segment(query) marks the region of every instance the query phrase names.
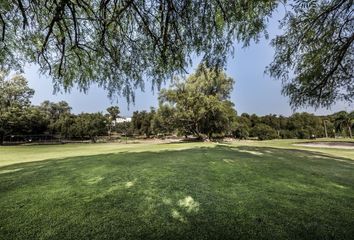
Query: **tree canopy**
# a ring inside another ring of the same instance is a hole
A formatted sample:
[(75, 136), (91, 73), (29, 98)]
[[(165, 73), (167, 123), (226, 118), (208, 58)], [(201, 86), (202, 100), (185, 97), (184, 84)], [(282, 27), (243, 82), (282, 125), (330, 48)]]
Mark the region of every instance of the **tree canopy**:
[(233, 87), (234, 80), (221, 71), (207, 68), (203, 65), (200, 65), (195, 73), (190, 75), (185, 81), (177, 80), (171, 89), (162, 90), (160, 94), (160, 105), (167, 104), (175, 108), (174, 115), (175, 123), (181, 134), (192, 134), (201, 138), (203, 133), (210, 139), (214, 133), (222, 133), (228, 130), (234, 117), (236, 117), (236, 112), (233, 103), (228, 100), (231, 91)]
[(0, 72), (0, 137), (0, 143), (1, 145), (6, 134), (10, 134), (18, 129), (20, 125), (22, 126), (31, 124), (28, 121), (28, 117), (32, 116), (32, 111), (27, 111), (30, 106), (30, 98), (34, 95), (34, 90), (28, 87), (26, 79), (20, 75), (16, 75), (11, 78), (7, 79), (4, 74)]
[(151, 80), (154, 86), (160, 86), (161, 82), (176, 74), (185, 73), (185, 68), (191, 65), (192, 56), (199, 55), (207, 67), (224, 68), (227, 54), (233, 51), (233, 43), (237, 41), (247, 45), (253, 40), (258, 40), (263, 32), (267, 37), (266, 29), (267, 21), (279, 4), (284, 4), (288, 10), (282, 24), (286, 32), (272, 41), (276, 51), (274, 60), (268, 69), (271, 76), (282, 80), (284, 85), (283, 94), (289, 96), (293, 107), (305, 105), (320, 106), (329, 106), (338, 100), (352, 101), (354, 96), (353, 71), (353, 47), (354, 35), (353, 0), (313, 0), (309, 1), (245, 0), (228, 1), (224, 0), (192, 0), (188, 1), (174, 0), (162, 0), (152, 1), (140, 0), (18, 0), (14, 1), (4, 0), (0, 2), (0, 64), (3, 70), (11, 70), (21, 69), (26, 62), (38, 63), (42, 72), (48, 74), (53, 78), (55, 89), (70, 89), (75, 83), (84, 91), (94, 82), (106, 89), (111, 97), (117, 93), (126, 96), (129, 101), (134, 99), (134, 90), (138, 87), (143, 88), (146, 81)]
[(276, 6), (275, 1), (244, 1), (196, 0), (190, 1), (168, 0), (149, 1), (123, 0), (77, 0), (73, 1), (65, 0), (20, 0), (14, 1), (6, 0), (0, 2), (0, 63), (9, 68), (19, 67), (26, 61), (39, 63), (42, 71), (52, 76), (56, 87), (63, 86), (66, 90), (75, 84), (85, 90), (92, 82), (96, 82), (108, 90), (110, 95), (119, 92), (131, 99), (135, 87), (144, 85), (144, 78), (150, 78), (157, 85), (174, 73), (182, 73), (190, 61), (192, 54), (202, 55), (204, 60), (213, 65), (223, 65), (227, 52), (231, 51), (234, 38), (247, 44), (252, 39), (257, 39), (266, 26), (266, 18)]
[(290, 103), (295, 108), (308, 105), (316, 107), (329, 107), (338, 100), (342, 100), (352, 102), (354, 98), (354, 4), (354, 0), (318, 0), (304, 1), (296, 0), (292, 6), (292, 10), (287, 12), (282, 24), (285, 30), (284, 34), (276, 37), (273, 41), (273, 45), (276, 51), (274, 60), (268, 68), (272, 77), (283, 80), (283, 94), (290, 97)]

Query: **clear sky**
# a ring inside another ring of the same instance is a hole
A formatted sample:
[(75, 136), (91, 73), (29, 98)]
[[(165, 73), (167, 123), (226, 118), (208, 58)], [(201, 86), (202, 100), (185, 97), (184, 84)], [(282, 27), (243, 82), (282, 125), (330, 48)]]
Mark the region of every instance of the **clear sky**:
[[(235, 108), (239, 114), (246, 112), (251, 114), (264, 115), (272, 113), (277, 114), (281, 114), (287, 116), (293, 113), (288, 102), (288, 98), (281, 95), (281, 82), (272, 79), (264, 73), (265, 68), (272, 60), (274, 51), (270, 44), (270, 40), (275, 36), (281, 32), (278, 21), (282, 17), (283, 13), (280, 8), (270, 21), (268, 27), (269, 39), (262, 38), (258, 43), (252, 43), (248, 48), (242, 48), (239, 44), (235, 44), (235, 56), (228, 56), (227, 74), (235, 79), (236, 83), (233, 91), (231, 95), (231, 99), (235, 104)], [(28, 80), (31, 88), (35, 89), (35, 94), (32, 100), (32, 104), (39, 104), (45, 100), (56, 101), (65, 100), (71, 105), (74, 113), (104, 111), (109, 105), (119, 105), (122, 116), (130, 116), (134, 110), (147, 110), (152, 106), (157, 107), (158, 103), (157, 99), (158, 92), (151, 92), (151, 84), (146, 84), (144, 92), (137, 90), (135, 103), (130, 104), (129, 109), (124, 97), (119, 97), (118, 102), (110, 100), (104, 90), (94, 85), (93, 84), (86, 94), (75, 89), (68, 93), (58, 93), (54, 95), (52, 81), (50, 77), (39, 74), (37, 65), (25, 66), (25, 76)], [(347, 103), (338, 103), (330, 109), (317, 109), (309, 108), (296, 110), (299, 112), (305, 111), (317, 114), (318, 115), (331, 113), (342, 110), (350, 111), (354, 110), (354, 106)], [(190, 69), (194, 70), (198, 63), (197, 58)]]

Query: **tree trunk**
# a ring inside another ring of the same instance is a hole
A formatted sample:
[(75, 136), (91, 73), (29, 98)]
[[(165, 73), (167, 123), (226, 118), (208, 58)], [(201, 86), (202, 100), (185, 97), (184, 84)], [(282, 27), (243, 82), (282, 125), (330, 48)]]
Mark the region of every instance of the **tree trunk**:
[(4, 136), (6, 136), (2, 133), (0, 133), (0, 145), (3, 145), (4, 141)]
[(349, 134), (350, 138), (353, 138), (352, 134), (351, 127), (352, 126), (348, 125)]
[(211, 142), (212, 138), (212, 132), (208, 133), (208, 138)]

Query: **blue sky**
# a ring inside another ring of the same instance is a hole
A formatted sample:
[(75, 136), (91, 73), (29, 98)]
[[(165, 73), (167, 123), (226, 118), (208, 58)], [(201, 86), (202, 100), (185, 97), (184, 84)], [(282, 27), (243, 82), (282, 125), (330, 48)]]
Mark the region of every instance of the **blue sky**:
[[(281, 82), (272, 79), (264, 73), (265, 68), (272, 60), (274, 51), (270, 44), (270, 40), (275, 36), (281, 33), (278, 22), (281, 18), (283, 13), (280, 9), (270, 21), (268, 27), (269, 39), (262, 38), (258, 43), (252, 43), (248, 48), (242, 48), (239, 44), (235, 44), (235, 52), (234, 57), (229, 56), (226, 73), (235, 79), (236, 83), (233, 91), (231, 95), (231, 99), (235, 104), (235, 108), (239, 114), (246, 112), (252, 114), (265, 115), (270, 113), (281, 114), (287, 116), (293, 113), (289, 105), (288, 98), (281, 95)], [(86, 94), (74, 88), (70, 92), (53, 94), (53, 85), (50, 77), (39, 74), (38, 67), (34, 65), (26, 65), (24, 75), (28, 79), (30, 87), (35, 88), (35, 94), (32, 100), (32, 104), (39, 104), (45, 100), (56, 101), (65, 100), (71, 105), (74, 113), (104, 111), (108, 106), (115, 105), (119, 105), (122, 115), (129, 116), (136, 110), (147, 110), (152, 106), (156, 107), (158, 103), (157, 99), (158, 95), (157, 91), (151, 92), (151, 85), (147, 83), (144, 92), (137, 90), (135, 104), (131, 103), (128, 110), (128, 105), (124, 97), (119, 97), (118, 102), (109, 100), (106, 91), (94, 85), (93, 84)], [(296, 110), (299, 112), (305, 111), (317, 114), (327, 114), (342, 110), (353, 110), (354, 106), (347, 103), (338, 103), (330, 109), (317, 109), (309, 108)], [(194, 70), (198, 63), (196, 60), (190, 69)]]

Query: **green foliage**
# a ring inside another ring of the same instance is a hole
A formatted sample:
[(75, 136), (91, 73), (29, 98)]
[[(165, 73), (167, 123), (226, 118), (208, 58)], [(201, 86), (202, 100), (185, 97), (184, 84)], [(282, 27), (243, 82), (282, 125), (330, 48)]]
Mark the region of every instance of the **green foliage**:
[(3, 144), (4, 137), (9, 134), (18, 132), (26, 123), (25, 115), (31, 110), (28, 110), (30, 103), (30, 98), (34, 95), (34, 90), (28, 87), (27, 81), (24, 77), (20, 75), (16, 75), (11, 78), (6, 79), (4, 73), (0, 72), (0, 145)]
[(103, 115), (102, 113), (83, 113), (78, 115), (74, 119), (74, 123), (70, 126), (70, 130), (72, 137), (81, 138), (81, 139), (88, 138), (92, 140), (92, 142), (96, 142), (97, 137), (101, 135), (106, 135), (107, 133), (107, 120)]
[(132, 125), (137, 134), (145, 134), (145, 135), (148, 139), (152, 133), (152, 122), (156, 113), (154, 109), (152, 107), (150, 112), (144, 111), (138, 112), (140, 111), (136, 111), (133, 113), (132, 120)]
[(191, 60), (193, 54), (201, 55), (209, 65), (222, 67), (225, 63), (227, 55), (233, 48), (233, 43), (235, 39), (246, 45), (252, 40), (257, 40), (265, 29), (267, 18), (277, 6), (277, 1), (273, 0), (231, 1), (209, 0), (180, 1), (176, 0), (140, 1), (133, 0), (101, 1), (96, 0), (92, 1), (83, 0), (69, 1), (41, 0), (34, 1), (24, 0), (15, 1), (3, 0), (0, 4), (0, 64), (8, 68), (21, 68), (24, 62), (37, 62), (43, 72), (50, 74), (54, 78), (56, 88), (63, 86), (66, 90), (76, 84), (85, 91), (93, 81), (108, 90), (111, 97), (117, 92), (127, 96), (128, 100), (134, 100), (134, 88), (143, 87), (145, 79), (153, 79), (156, 86), (174, 73), (183, 73)]
[(233, 86), (234, 80), (221, 71), (207, 68), (203, 65), (200, 65), (195, 73), (191, 75), (183, 82), (179, 80), (168, 90), (162, 90), (160, 93), (160, 100), (161, 104), (167, 103), (175, 108), (174, 121), (179, 132), (185, 135), (192, 134), (200, 138), (201, 138), (204, 133), (210, 139), (214, 133), (224, 133), (229, 131), (232, 123), (236, 116), (236, 112), (233, 107), (233, 103), (228, 100), (231, 91)]
[(68, 132), (68, 130), (64, 130), (65, 127), (61, 126), (58, 126), (58, 124), (61, 125), (63, 124), (66, 125), (70, 123), (63, 123), (64, 119), (66, 119), (66, 116), (70, 115), (71, 109), (70, 105), (65, 101), (61, 101), (57, 103), (48, 101), (44, 101), (44, 102), (40, 104), (40, 110), (45, 113), (46, 117), (46, 118), (49, 123), (48, 127), (51, 134), (55, 134), (58, 133), (62, 135), (63, 136), (67, 136)]
[(121, 123), (116, 123), (114, 127), (114, 129), (116, 132), (126, 136), (133, 136), (134, 132), (134, 130), (132, 126), (132, 123), (130, 122), (119, 122)]
[(152, 123), (152, 129), (155, 134), (160, 135), (168, 135), (173, 133), (176, 129), (176, 125), (175, 108), (170, 106), (166, 104), (161, 104), (157, 110), (157, 111), (153, 118)]
[(259, 123), (261, 124), (257, 124), (254, 128), (252, 128), (250, 136), (258, 137), (259, 140), (269, 140), (278, 138), (278, 134), (277, 134), (276, 130), (275, 130), (269, 126), (265, 124)]
[(107, 108), (106, 111), (108, 112), (109, 116), (109, 118), (112, 122), (116, 120), (116, 118), (118, 118), (120, 111), (118, 106), (111, 106)]
[(339, 0), (327, 1), (321, 0), (319, 1), (296, 1), (292, 5), (292, 10), (289, 10), (282, 24), (286, 33), (276, 37), (272, 43), (276, 50), (275, 56), (274, 60), (268, 69), (271, 76), (282, 80), (284, 85), (283, 90), (283, 94), (290, 97), (290, 103), (295, 108), (302, 106), (308, 105), (316, 107), (329, 107), (338, 100), (353, 101), (354, 95), (354, 57), (354, 33), (353, 0)]
[(342, 111), (335, 114), (335, 119), (334, 121), (335, 129), (338, 131), (347, 133), (350, 138), (352, 138), (353, 137), (352, 132), (352, 128), (354, 124), (354, 111), (350, 113), (347, 113), (346, 111)]
[(244, 139), (244, 140), (248, 138), (249, 136), (249, 130), (247, 126), (243, 125), (241, 125), (237, 126), (233, 131), (232, 129), (232, 136), (235, 138), (237, 138), (241, 140)]

